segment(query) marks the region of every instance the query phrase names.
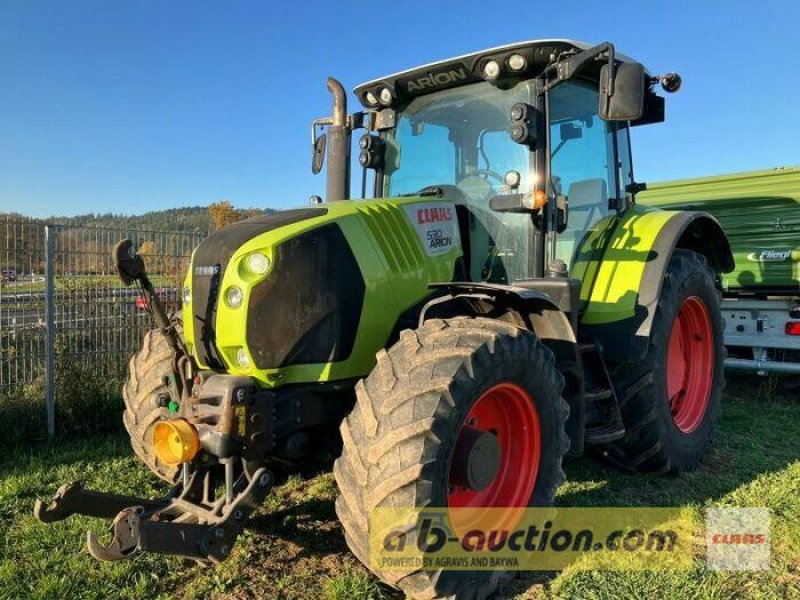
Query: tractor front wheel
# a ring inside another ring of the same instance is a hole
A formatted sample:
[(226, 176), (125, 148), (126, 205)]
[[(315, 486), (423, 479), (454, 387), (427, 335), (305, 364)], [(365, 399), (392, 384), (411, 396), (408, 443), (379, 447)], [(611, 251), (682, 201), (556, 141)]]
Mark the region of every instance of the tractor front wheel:
[(146, 333), (142, 349), (131, 358), (129, 366), (128, 377), (123, 388), (123, 396), (125, 407), (123, 422), (129, 436), (132, 448), (138, 457), (158, 476), (171, 483), (175, 481), (178, 473), (177, 467), (165, 465), (157, 459), (152, 442), (152, 430), (156, 422), (170, 416), (168, 409), (160, 405), (158, 401), (159, 394), (166, 394), (168, 390), (163, 378), (171, 373), (174, 356), (174, 351), (163, 334), (158, 330), (153, 330)]
[(671, 257), (654, 317), (647, 354), (639, 364), (617, 364), (611, 373), (619, 396), (626, 433), (624, 438), (607, 446), (608, 457), (622, 466), (639, 471), (679, 473), (695, 468), (707, 451), (720, 413), (724, 374), (725, 353), (719, 291), (716, 284), (716, 276), (704, 256), (692, 251), (678, 249)]
[[(370, 569), (370, 516), (375, 508), (444, 508), (450, 510), (461, 507), (519, 508), (551, 505), (558, 485), (565, 479), (560, 463), (569, 445), (564, 429), (569, 408), (561, 396), (563, 378), (555, 367), (552, 353), (530, 332), (489, 318), (431, 320), (415, 331), (405, 330), (393, 348), (380, 352), (373, 372), (357, 386), (357, 405), (341, 426), (344, 449), (333, 469), (340, 492), (335, 506), (351, 550)], [(379, 577), (414, 598), (485, 598), (513, 574), (505, 572), (420, 570), (386, 571), (372, 569)], [(519, 511), (495, 511), (481, 522), (489, 528), (510, 527), (509, 518), (519, 518)]]

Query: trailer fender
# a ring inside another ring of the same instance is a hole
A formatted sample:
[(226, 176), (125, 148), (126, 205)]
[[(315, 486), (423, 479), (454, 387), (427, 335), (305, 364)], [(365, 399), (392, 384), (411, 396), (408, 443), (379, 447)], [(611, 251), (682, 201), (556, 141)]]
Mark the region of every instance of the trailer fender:
[(608, 218), (597, 225), (581, 244), (571, 276), (582, 279), (581, 300), (581, 331), (593, 337), (601, 347), (606, 359), (625, 362), (641, 360), (647, 350), (652, 322), (669, 260), (676, 248), (692, 250), (703, 255), (717, 272), (726, 273), (734, 269), (734, 260), (727, 237), (716, 219), (706, 213), (669, 211), (633, 206), (619, 218)]

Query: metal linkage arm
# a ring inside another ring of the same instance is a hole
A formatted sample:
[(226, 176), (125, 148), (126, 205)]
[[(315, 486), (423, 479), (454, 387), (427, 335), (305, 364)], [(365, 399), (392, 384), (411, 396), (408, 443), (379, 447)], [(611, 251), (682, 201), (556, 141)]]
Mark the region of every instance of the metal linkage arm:
[(36, 500), (34, 511), (35, 516), (42, 522), (49, 523), (63, 520), (74, 514), (110, 519), (115, 517), (119, 512), (128, 507), (139, 506), (145, 510), (152, 511), (164, 508), (171, 502), (171, 498), (151, 500), (109, 493), (98, 492), (85, 489), (82, 481), (77, 481), (63, 484), (57, 491), (52, 501), (46, 505), (40, 500)]
[(155, 513), (148, 513), (141, 507), (127, 508), (118, 514), (112, 525), (113, 539), (108, 546), (101, 546), (93, 532), (89, 532), (87, 542), (90, 553), (99, 560), (117, 560), (126, 558), (139, 551), (165, 554), (189, 558), (202, 562), (219, 563), (228, 557), (237, 538), (248, 518), (261, 504), (275, 480), (267, 468), (260, 468), (249, 479), (243, 475), (235, 482), (233, 501), (217, 504), (218, 508), (210, 511), (185, 499), (194, 495), (195, 482), (200, 482), (200, 477), (194, 477), (182, 496)]
[(34, 510), (36, 517), (46, 523), (62, 520), (74, 514), (114, 519), (111, 526), (112, 538), (108, 545), (101, 544), (93, 531), (88, 532), (87, 543), (90, 553), (99, 560), (110, 561), (127, 558), (140, 551), (179, 556), (196, 560), (202, 563), (219, 563), (229, 556), (239, 534), (250, 515), (259, 507), (274, 483), (274, 477), (268, 469), (261, 467), (251, 475), (244, 470), (232, 485), (230, 493), (219, 499), (210, 498), (213, 488), (213, 476), (207, 469), (201, 468), (192, 473), (186, 484), (177, 484), (163, 500), (149, 500), (85, 490), (81, 481), (62, 485), (49, 505), (37, 501)]

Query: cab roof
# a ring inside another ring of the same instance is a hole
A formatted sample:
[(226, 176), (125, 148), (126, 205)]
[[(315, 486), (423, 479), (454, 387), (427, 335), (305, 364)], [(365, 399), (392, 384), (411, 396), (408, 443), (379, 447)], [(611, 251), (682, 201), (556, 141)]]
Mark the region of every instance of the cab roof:
[[(384, 88), (388, 88), (395, 100), (405, 101), (421, 95), (466, 84), (486, 80), (481, 70), (488, 61), (495, 60), (501, 67), (501, 76), (511, 77), (519, 79), (528, 79), (538, 76), (559, 54), (579, 52), (588, 49), (593, 45), (583, 42), (564, 39), (546, 39), (520, 42), (492, 48), (416, 67), (366, 82), (355, 87), (354, 93), (366, 108), (376, 108), (376, 102), (367, 100), (368, 93), (377, 99)], [(524, 68), (512, 72), (507, 60), (516, 53), (525, 59)], [(620, 62), (632, 62), (631, 58), (616, 53), (616, 59)]]

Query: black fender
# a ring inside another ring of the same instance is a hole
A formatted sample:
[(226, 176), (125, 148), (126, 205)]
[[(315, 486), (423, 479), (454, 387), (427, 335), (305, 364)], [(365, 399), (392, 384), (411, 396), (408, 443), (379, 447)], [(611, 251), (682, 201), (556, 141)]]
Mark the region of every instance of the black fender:
[(557, 368), (565, 378), (564, 398), (570, 407), (570, 413), (565, 427), (571, 443), (569, 454), (578, 455), (583, 453), (585, 422), (586, 418), (582, 360), (574, 329), (568, 317), (552, 297), (541, 291), (524, 287), (485, 283), (463, 282), (444, 282), (429, 285), (439, 293), (426, 303), (419, 314), (419, 326), (434, 313), (438, 316), (453, 316), (460, 314), (493, 318), (506, 321), (533, 332), (554, 354)]

